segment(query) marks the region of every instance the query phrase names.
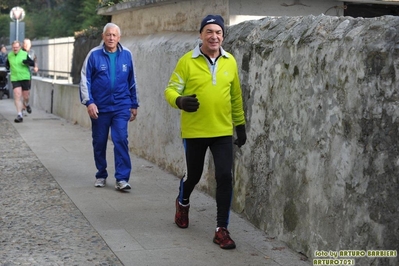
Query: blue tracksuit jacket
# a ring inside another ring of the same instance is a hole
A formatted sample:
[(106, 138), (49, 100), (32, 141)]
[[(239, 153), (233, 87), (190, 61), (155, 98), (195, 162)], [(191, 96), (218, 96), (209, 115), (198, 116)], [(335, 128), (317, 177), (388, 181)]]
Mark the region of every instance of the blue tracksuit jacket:
[(136, 109), (139, 105), (138, 95), (136, 86), (136, 82), (133, 64), (133, 57), (131, 51), (120, 44), (118, 44), (118, 54), (115, 65), (116, 71), (114, 86), (111, 85), (110, 61), (103, 45), (93, 48), (88, 54), (83, 64), (81, 72), (80, 95), (81, 103), (87, 106), (92, 103), (96, 103), (99, 112), (110, 112), (130, 108)]

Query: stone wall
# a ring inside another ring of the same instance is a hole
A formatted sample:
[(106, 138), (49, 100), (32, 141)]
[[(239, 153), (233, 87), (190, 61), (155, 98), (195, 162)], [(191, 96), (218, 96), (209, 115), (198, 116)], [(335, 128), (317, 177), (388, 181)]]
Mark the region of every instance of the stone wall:
[[(388, 249), (399, 250), (398, 180), (399, 152), (397, 142), (399, 136), (398, 73), (398, 34), (399, 18), (390, 16), (373, 19), (355, 19), (348, 17), (308, 16), (274, 19), (264, 19), (257, 22), (247, 22), (231, 28), (223, 46), (233, 52), (240, 65), (248, 125), (249, 144), (236, 154), (236, 192), (242, 201), (235, 203), (236, 209), (243, 212), (255, 225), (289, 243), (297, 250), (312, 255), (315, 250), (371, 249)], [(379, 259), (372, 265), (397, 265), (397, 260)], [(357, 265), (370, 265), (372, 259), (357, 259)]]
[[(244, 215), (258, 227), (286, 242), (297, 251), (313, 256), (315, 250), (372, 249), (388, 249), (399, 250), (398, 181), (399, 152), (397, 147), (399, 110), (396, 77), (398, 73), (397, 50), (399, 18), (390, 16), (373, 19), (355, 19), (347, 17), (320, 16), (269, 18), (243, 23), (229, 27), (224, 47), (235, 55), (239, 65), (242, 82), (247, 122), (248, 143), (240, 149), (235, 148), (235, 185), (234, 210)], [(165, 33), (157, 35), (132, 37), (124, 40), (136, 56), (142, 105), (139, 112), (141, 118), (130, 132), (133, 138), (131, 150), (180, 176), (185, 169), (179, 131), (179, 112), (169, 107), (163, 100), (163, 91), (178, 58), (197, 43), (196, 34)], [(214, 196), (213, 161), (208, 157), (206, 169), (198, 187)], [(374, 265), (394, 265), (398, 260), (378, 259)], [(359, 258), (361, 265), (371, 264), (371, 259)]]
[[(313, 258), (316, 250), (399, 250), (398, 178), (399, 152), (397, 143), (399, 128), (398, 82), (399, 66), (398, 62), (399, 18), (390, 16), (372, 19), (355, 19), (347, 17), (319, 16), (270, 18), (242, 23), (228, 28), (224, 48), (234, 54), (239, 65), (246, 113), (248, 142), (240, 149), (234, 149), (234, 210), (245, 216), (256, 226), (287, 243), (295, 250)], [(153, 162), (178, 176), (184, 172), (184, 159), (179, 126), (179, 111), (171, 108), (164, 100), (163, 92), (178, 58), (198, 43), (198, 33), (165, 32), (156, 34), (123, 37), (121, 42), (132, 50), (135, 60), (141, 104), (137, 121), (129, 124), (130, 151)], [(214, 196), (213, 163), (208, 153), (203, 178), (197, 187)], [(357, 258), (356, 265), (397, 265), (398, 259)], [(83, 109), (73, 108), (82, 114), (73, 116), (63, 108), (56, 108), (59, 116), (66, 116), (78, 123), (88, 124)], [(54, 96), (79, 101), (75, 85), (73, 97), (66, 97), (67, 90), (62, 87), (62, 93), (54, 92)], [(69, 105), (64, 101), (54, 99), (55, 105)]]

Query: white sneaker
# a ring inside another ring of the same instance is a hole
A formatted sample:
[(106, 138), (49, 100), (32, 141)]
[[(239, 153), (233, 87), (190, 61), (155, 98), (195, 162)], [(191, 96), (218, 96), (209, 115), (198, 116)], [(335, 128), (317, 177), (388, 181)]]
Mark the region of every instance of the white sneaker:
[(95, 183), (95, 187), (104, 187), (106, 183), (106, 179), (104, 178), (100, 178), (96, 179)]
[(122, 190), (131, 189), (131, 188), (130, 184), (125, 181), (116, 181), (115, 188), (119, 190)]

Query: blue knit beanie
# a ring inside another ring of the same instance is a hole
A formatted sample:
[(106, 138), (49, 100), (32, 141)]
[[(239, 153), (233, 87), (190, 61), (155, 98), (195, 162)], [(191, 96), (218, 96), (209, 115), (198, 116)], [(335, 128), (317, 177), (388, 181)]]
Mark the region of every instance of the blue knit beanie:
[(203, 28), (207, 25), (210, 24), (215, 24), (219, 25), (222, 29), (223, 33), (223, 37), (225, 33), (224, 20), (220, 15), (208, 15), (202, 20), (200, 30), (199, 32), (201, 33)]

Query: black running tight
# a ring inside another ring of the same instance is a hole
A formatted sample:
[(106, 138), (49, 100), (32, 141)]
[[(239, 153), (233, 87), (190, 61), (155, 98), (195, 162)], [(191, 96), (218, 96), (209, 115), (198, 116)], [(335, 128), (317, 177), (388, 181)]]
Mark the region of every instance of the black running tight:
[(204, 138), (188, 139), (184, 139), (185, 150), (186, 154), (186, 164), (187, 168), (186, 179), (180, 189), (179, 199), (183, 204), (188, 202), (191, 194), (196, 185), (200, 180), (203, 170), (206, 152), (209, 147), (213, 157), (215, 168), (215, 176), (217, 185), (216, 190), (217, 218), (217, 227), (227, 227), (229, 222), (229, 218), (232, 195), (232, 161), (233, 157), (232, 152), (232, 136), (225, 136), (227, 137)]

